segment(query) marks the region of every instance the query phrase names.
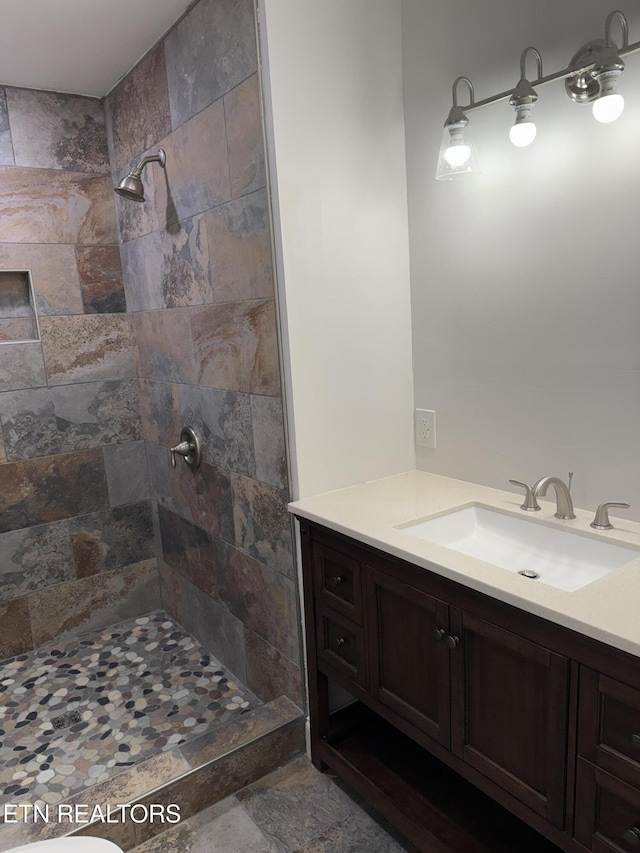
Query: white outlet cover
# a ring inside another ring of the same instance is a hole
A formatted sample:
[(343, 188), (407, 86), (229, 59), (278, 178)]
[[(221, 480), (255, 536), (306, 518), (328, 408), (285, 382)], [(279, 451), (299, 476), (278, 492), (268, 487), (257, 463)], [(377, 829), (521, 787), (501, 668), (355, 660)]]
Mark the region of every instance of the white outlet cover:
[(415, 442), (417, 447), (423, 447), (431, 449), (436, 449), (436, 414), (435, 410), (419, 409), (415, 409)]

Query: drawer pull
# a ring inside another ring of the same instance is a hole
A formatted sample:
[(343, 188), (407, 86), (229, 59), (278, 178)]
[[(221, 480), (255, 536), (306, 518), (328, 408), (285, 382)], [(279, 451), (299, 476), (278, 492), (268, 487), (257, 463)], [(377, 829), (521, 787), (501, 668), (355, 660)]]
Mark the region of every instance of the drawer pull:
[(344, 582), (344, 578), (341, 576), (332, 576), (330, 579), (330, 585), (334, 588), (336, 588)]
[(640, 748), (640, 733), (635, 733), (631, 735), (631, 743), (632, 747), (639, 748)]
[(440, 642), (444, 641), (447, 635), (446, 630), (441, 628), (435, 630), (435, 638), (437, 642)]
[(447, 646), (452, 650), (456, 649), (460, 642), (459, 638), (457, 636), (449, 635), (446, 639)]
[(337, 648), (341, 648), (345, 645), (346, 641), (344, 637), (340, 637), (336, 639), (336, 645), (339, 647)]
[(636, 848), (640, 848), (640, 829), (635, 827), (628, 830), (623, 833), (623, 838), (626, 844), (631, 847)]

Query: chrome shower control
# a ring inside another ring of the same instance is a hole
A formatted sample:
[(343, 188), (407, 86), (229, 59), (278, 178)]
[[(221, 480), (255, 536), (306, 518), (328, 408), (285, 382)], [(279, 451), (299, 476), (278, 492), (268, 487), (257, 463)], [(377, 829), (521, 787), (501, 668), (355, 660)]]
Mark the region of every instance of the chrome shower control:
[(175, 446), (170, 449), (171, 459), (171, 467), (176, 469), (176, 454), (181, 455), (186, 463), (194, 470), (200, 466), (202, 459), (201, 447), (200, 442), (194, 430), (190, 427), (183, 427), (180, 437), (180, 442)]

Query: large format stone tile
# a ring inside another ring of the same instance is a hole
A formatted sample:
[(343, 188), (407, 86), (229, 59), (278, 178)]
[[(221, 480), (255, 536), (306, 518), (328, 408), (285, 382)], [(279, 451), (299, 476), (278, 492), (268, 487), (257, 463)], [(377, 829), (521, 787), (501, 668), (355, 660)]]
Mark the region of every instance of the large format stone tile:
[(242, 623), (217, 602), (188, 581), (182, 578), (182, 623), (187, 631), (197, 638), (202, 645), (211, 652), (238, 678), (244, 683), (246, 679), (246, 659), (244, 643), (244, 633)]
[(46, 379), (43, 356), (42, 346), (40, 342), (23, 343), (6, 343), (0, 344), (0, 392), (22, 389), (35, 388), (46, 385)]
[(245, 628), (245, 649), (247, 665), (247, 684), (263, 701), (267, 702), (283, 695), (288, 697), (300, 707), (304, 707), (306, 701), (305, 697), (302, 672), (299, 664), (292, 661), (264, 639), (249, 628)]
[(62, 582), (71, 580), (75, 577), (69, 537), (68, 521), (64, 521), (51, 524), (41, 525), (0, 534), (0, 601), (8, 601)]
[(98, 99), (38, 90), (7, 87), (6, 92), (16, 165), (22, 166), (96, 173), (109, 173), (109, 165), (103, 105)]
[(231, 750), (242, 746), (264, 735), (278, 727), (298, 719), (301, 715), (300, 709), (286, 697), (282, 696), (273, 701), (254, 708), (241, 716), (182, 745), (179, 749), (191, 768), (197, 768), (226, 754)]
[(121, 261), (119, 247), (115, 246), (76, 246), (77, 267), (84, 310), (85, 313), (122, 313), (127, 311)]
[(69, 384), (88, 381), (135, 378), (135, 372), (131, 338), (130, 318), (125, 315), (115, 314), (111, 315), (91, 315), (43, 318), (41, 322), (41, 334), (49, 385)]
[(172, 124), (176, 128), (255, 72), (257, 68), (254, 13), (252, 0), (201, 0), (169, 34), (165, 42)]
[(14, 165), (14, 159), (10, 128), (6, 100), (5, 90), (0, 87), (0, 165)]
[(22, 462), (8, 463), (0, 466), (0, 532), (5, 532), (108, 508), (108, 497), (102, 450), (92, 449), (68, 454), (39, 458)]
[[(163, 506), (158, 506), (162, 560), (168, 566), (180, 572), (188, 581), (199, 589), (208, 597), (217, 598), (217, 575), (216, 566), (218, 555), (212, 536), (206, 531)], [(183, 595), (183, 606), (185, 600)]]
[(136, 364), (136, 373), (139, 378), (160, 380), (167, 382), (193, 382), (195, 370), (189, 313), (187, 309), (173, 309), (164, 311), (140, 312), (132, 315)]
[(267, 484), (236, 474), (232, 474), (232, 481), (236, 545), (263, 563), (290, 578), (295, 578), (292, 551), (292, 541), (291, 518), (287, 510), (288, 497), (286, 493)]
[(208, 387), (275, 396), (280, 395), (280, 381), (274, 306), (272, 300), (227, 303), (190, 309), (193, 342), (198, 384)]
[[(166, 190), (169, 196), (167, 200), (165, 221), (160, 220), (160, 228), (173, 221), (180, 221), (205, 211), (231, 198), (230, 182), (227, 156), (225, 122), (223, 104), (221, 100), (205, 109), (161, 142), (167, 157), (165, 173), (167, 185)], [(157, 175), (155, 179), (159, 205), (161, 201), (159, 182), (163, 179)]]
[(27, 600), (22, 598), (0, 605), (0, 661), (30, 651), (33, 647)]
[(324, 828), (319, 834), (298, 846), (292, 853), (353, 853), (353, 851), (375, 851), (375, 853), (402, 853), (402, 851), (411, 850), (417, 852), (415, 848), (410, 848), (389, 833), (387, 827), (381, 825), (365, 812), (359, 810), (343, 820), (338, 821), (328, 828)]
[(175, 445), (179, 439), (182, 426), (180, 418), (178, 395), (178, 386), (172, 383), (151, 380), (139, 379), (138, 384), (143, 437), (148, 441), (167, 447)]
[(299, 659), (299, 647), (296, 585), (294, 581), (269, 568), (246, 554), (231, 546), (226, 546), (224, 559), (217, 561), (217, 597), (245, 626), (264, 638), (275, 648), (294, 660)]
[[(218, 760), (196, 769), (188, 775), (167, 786), (161, 792), (153, 792), (144, 799), (144, 803), (175, 803), (180, 806), (180, 813), (183, 820), (222, 800), (243, 786), (262, 777), (300, 753), (304, 748), (304, 720), (300, 717), (229, 753)], [(136, 825), (136, 840), (140, 843), (148, 840), (150, 836), (161, 831), (161, 825), (146, 823)], [(189, 853), (213, 853), (218, 847), (211, 847), (208, 842), (206, 846), (193, 848)], [(188, 848), (178, 847), (179, 853), (185, 853)]]
[(226, 95), (224, 101), (227, 130), (228, 152), (232, 194), (235, 198), (265, 186), (265, 160), (258, 74), (254, 74)]
[(133, 853), (195, 853), (207, 851), (218, 853), (276, 853), (275, 849), (265, 837), (240, 804), (233, 798), (229, 798), (196, 815), (178, 826), (135, 847)]
[(306, 759), (301, 758), (267, 776), (236, 795), (250, 816), (281, 853), (288, 853), (299, 848), (309, 840), (343, 820), (352, 818), (359, 809), (344, 791), (335, 785), (331, 777), (317, 772)]
[(128, 310), (140, 311), (198, 305), (212, 301), (212, 291), (209, 274), (209, 250), (204, 217), (193, 217), (164, 230), (154, 232), (123, 245), (122, 252)]
[(201, 439), (204, 460), (216, 466), (247, 474), (252, 477), (255, 467), (251, 418), (250, 399), (248, 395), (232, 392), (195, 386), (180, 385), (178, 389), (180, 408), (180, 419), (183, 424), (192, 426)]
[(228, 302), (273, 297), (273, 283), (267, 191), (260, 191), (220, 206), (209, 212), (206, 219), (214, 298), (216, 302)]
[(112, 183), (110, 176), (97, 176), (76, 172), (27, 168), (0, 167), (0, 242), (93, 244), (117, 242)]
[(227, 471), (204, 462), (195, 472), (178, 457), (176, 469), (170, 467), (170, 456), (167, 448), (148, 442), (147, 449), (150, 477), (154, 499), (164, 506), (202, 528), (212, 535), (230, 542), (234, 542), (234, 528), (230, 478)]
[(287, 489), (287, 465), (285, 444), (284, 419), (281, 399), (277, 397), (251, 396), (251, 406), (253, 437), (256, 467), (255, 472), (256, 479), (274, 486), (280, 489)]
[(0, 269), (27, 269), (31, 270), (37, 310), (40, 317), (50, 315), (81, 314), (84, 310), (75, 254), (74, 246), (70, 245), (12, 243), (14, 244), (0, 244)]
[(178, 571), (166, 565), (160, 557), (158, 560), (158, 569), (160, 584), (160, 591), (162, 606), (165, 611), (174, 619), (179, 623), (183, 625), (182, 577)]
[(130, 442), (108, 445), (103, 448), (106, 475), (108, 486), (109, 500), (111, 507), (126, 505), (149, 499), (151, 495), (145, 445), (144, 441), (134, 441)]
[(112, 148), (116, 169), (120, 169), (133, 160), (142, 157), (144, 152), (168, 134), (171, 128), (166, 73), (164, 44), (159, 44), (131, 71), (106, 99), (106, 108), (110, 115)]
[(122, 381), (114, 380), (20, 391), (6, 392), (0, 395), (0, 418), (8, 461), (16, 461), (120, 442), (136, 441), (140, 438), (141, 430), (137, 396), (137, 383), (133, 380)]
[(155, 550), (150, 501), (138, 503), (107, 510), (71, 519), (69, 525), (73, 555), (77, 578), (84, 578), (135, 563), (150, 559), (155, 555)]
[(32, 594), (29, 599), (29, 608), (34, 641), (36, 646), (69, 636), (84, 633), (111, 625), (159, 608), (159, 588), (156, 559), (90, 577), (66, 583), (45, 591)]
[[(162, 237), (160, 231), (154, 231), (146, 235), (125, 243), (121, 247), (123, 274), (127, 308), (129, 312), (149, 311), (162, 309), (164, 305), (162, 282), (156, 275), (161, 266), (162, 246)], [(149, 268), (153, 267), (153, 275)]]

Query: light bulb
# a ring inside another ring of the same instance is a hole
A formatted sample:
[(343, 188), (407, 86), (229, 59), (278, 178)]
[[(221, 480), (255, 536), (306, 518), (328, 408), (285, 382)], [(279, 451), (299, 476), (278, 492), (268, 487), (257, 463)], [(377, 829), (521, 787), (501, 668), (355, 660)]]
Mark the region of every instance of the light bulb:
[(449, 165), (453, 167), (460, 167), (470, 159), (471, 155), (471, 147), (463, 142), (459, 141), (452, 144), (447, 148), (444, 154), (444, 158)]
[(526, 121), (517, 123), (512, 126), (509, 133), (510, 140), (516, 147), (525, 147), (531, 144), (535, 139), (537, 131), (535, 123), (531, 121)]
[(593, 115), (596, 120), (602, 123), (609, 123), (614, 121), (619, 118), (624, 109), (624, 100), (623, 96), (616, 92), (602, 95), (593, 102)]

